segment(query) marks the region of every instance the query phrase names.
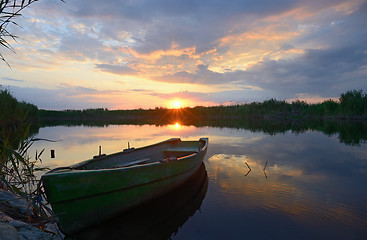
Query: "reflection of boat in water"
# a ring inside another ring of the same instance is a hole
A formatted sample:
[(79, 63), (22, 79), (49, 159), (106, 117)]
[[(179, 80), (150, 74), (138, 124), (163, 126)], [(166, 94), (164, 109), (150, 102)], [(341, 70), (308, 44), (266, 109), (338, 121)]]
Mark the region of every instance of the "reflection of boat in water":
[(160, 143), (136, 149), (128, 149), (122, 152), (109, 155), (100, 155), (93, 159), (76, 164), (72, 166), (55, 169), (42, 176), (43, 183), (48, 200), (58, 218), (61, 230), (67, 234), (72, 234), (82, 229), (99, 223), (120, 212), (128, 210), (141, 204), (163, 195), (177, 187), (189, 178), (200, 166), (207, 150), (208, 138), (202, 138), (197, 141), (182, 141), (178, 137)]
[(167, 194), (163, 196), (124, 213), (109, 220), (98, 226), (88, 229), (76, 234), (73, 239), (150, 239), (169, 239), (172, 234), (176, 233), (181, 226), (199, 209), (206, 194), (208, 183), (208, 176), (203, 162), (199, 169), (182, 185)]

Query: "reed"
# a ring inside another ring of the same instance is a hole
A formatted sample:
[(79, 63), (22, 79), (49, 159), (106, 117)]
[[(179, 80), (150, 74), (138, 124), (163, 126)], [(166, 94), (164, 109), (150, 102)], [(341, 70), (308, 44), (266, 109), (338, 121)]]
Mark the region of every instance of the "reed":
[(19, 102), (6, 90), (0, 89), (0, 188), (8, 190), (14, 193), (28, 202), (28, 206), (27, 221), (35, 223), (42, 228), (46, 222), (50, 222), (50, 217), (52, 213), (48, 207), (43, 204), (40, 197), (42, 193), (40, 188), (39, 181), (36, 176), (36, 172), (48, 170), (48, 168), (39, 166), (42, 162), (41, 158), (43, 151), (36, 152), (34, 159), (30, 156), (29, 151), (35, 141), (45, 140), (30, 137), (29, 133), (30, 127), (30, 123), (35, 116), (33, 115), (38, 113), (38, 108), (34, 105), (23, 102)]
[(34, 105), (24, 102), (20, 102), (15, 98), (11, 94), (7, 89), (0, 89), (0, 176), (2, 184), (1, 188), (5, 188), (25, 197), (27, 195), (27, 191), (31, 190), (30, 186), (34, 181), (36, 171), (43, 170), (37, 167), (37, 163), (41, 162), (41, 156), (43, 151), (36, 153), (34, 160), (30, 157), (28, 152), (34, 141), (38, 141), (38, 139), (29, 138), (29, 132), (31, 121), (38, 120), (38, 108)]
[[(10, 50), (14, 52), (14, 51), (8, 40), (9, 39), (16, 40), (17, 36), (8, 30), (8, 26), (11, 25), (19, 25), (14, 21), (17, 17), (21, 16), (21, 12), (30, 5), (39, 0), (1, 0), (0, 3), (0, 47), (2, 47)], [(4, 61), (9, 67), (11, 66), (6, 62), (6, 61), (4, 57), (0, 51), (0, 60)]]

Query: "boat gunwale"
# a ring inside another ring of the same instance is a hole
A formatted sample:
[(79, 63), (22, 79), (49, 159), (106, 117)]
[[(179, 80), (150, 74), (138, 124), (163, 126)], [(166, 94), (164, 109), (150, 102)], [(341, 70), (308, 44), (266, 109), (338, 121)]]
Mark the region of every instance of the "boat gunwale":
[[(129, 166), (121, 167), (106, 168), (94, 169), (77, 169), (77, 167), (87, 164), (92, 161), (96, 161), (108, 158), (122, 153), (126, 154), (143, 149), (171, 142), (178, 141), (183, 141), (179, 138), (173, 138), (154, 144), (134, 149), (134, 150), (126, 152), (120, 151), (122, 152), (113, 153), (101, 158), (87, 160), (71, 165), (65, 168), (63, 167), (59, 170), (54, 169), (44, 174), (45, 177), (54, 175), (71, 174), (91, 173), (95, 172), (118, 171), (127, 171), (136, 168), (148, 167), (149, 166), (165, 164), (169, 163), (171, 161), (183, 161), (188, 158), (192, 158), (194, 155), (198, 155), (201, 152), (205, 152), (208, 146), (208, 138), (200, 138), (197, 142), (204, 142), (204, 146), (199, 150), (201, 151), (196, 151), (188, 155), (182, 156), (183, 157), (178, 157), (174, 160), (169, 160), (166, 162), (159, 161), (147, 163), (138, 164)], [(187, 151), (190, 152), (192, 151)]]
[(149, 148), (159, 146), (157, 145), (162, 145), (170, 142), (181, 141), (183, 141), (179, 138), (172, 138), (161, 142), (155, 143), (150, 145), (137, 148), (124, 149), (123, 151), (113, 153), (103, 156), (95, 158), (88, 159), (81, 162), (70, 165), (70, 167), (75, 168), (94, 162), (120, 155), (123, 155), (133, 153), (133, 152)]

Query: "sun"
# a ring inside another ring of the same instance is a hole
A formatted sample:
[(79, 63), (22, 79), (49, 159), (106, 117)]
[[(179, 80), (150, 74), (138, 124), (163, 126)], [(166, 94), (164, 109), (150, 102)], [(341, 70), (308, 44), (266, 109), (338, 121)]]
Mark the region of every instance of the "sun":
[(173, 99), (168, 99), (166, 103), (166, 106), (170, 109), (182, 109), (188, 106), (189, 105), (189, 101), (187, 99), (177, 98), (171, 98)]
[(182, 107), (181, 101), (179, 100), (173, 100), (172, 103), (172, 107), (177, 109)]

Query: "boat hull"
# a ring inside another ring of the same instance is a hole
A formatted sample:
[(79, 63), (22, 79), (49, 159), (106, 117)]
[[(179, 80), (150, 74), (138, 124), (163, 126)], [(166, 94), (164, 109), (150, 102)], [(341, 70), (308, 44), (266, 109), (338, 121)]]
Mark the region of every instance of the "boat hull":
[(116, 235), (120, 239), (168, 239), (179, 230), (184, 223), (198, 211), (206, 195), (208, 184), (208, 178), (204, 163), (202, 163), (197, 171), (186, 181), (180, 186), (162, 196), (116, 216), (106, 221), (99, 225), (88, 228), (74, 235), (72, 239), (86, 239), (90, 240), (109, 239), (116, 239)]
[(60, 228), (65, 234), (70, 235), (82, 229), (101, 222), (117, 214), (132, 208), (153, 199), (163, 195), (177, 187), (188, 179), (199, 167), (203, 160), (207, 147), (207, 139), (205, 146), (200, 151), (178, 159), (135, 166), (120, 168), (83, 171), (68, 171), (66, 170), (55, 173), (46, 174), (42, 178), (46, 194), (55, 214), (57, 215)]

